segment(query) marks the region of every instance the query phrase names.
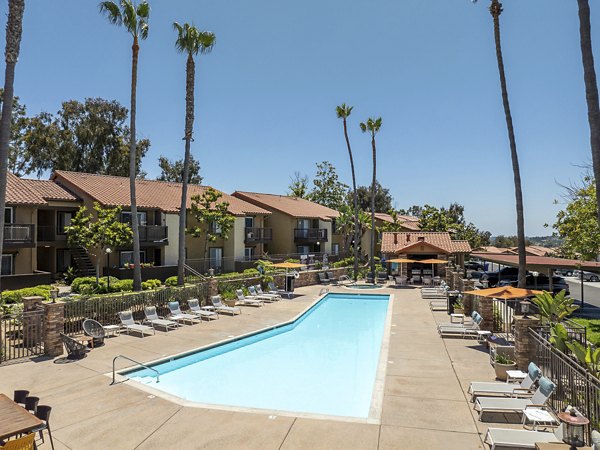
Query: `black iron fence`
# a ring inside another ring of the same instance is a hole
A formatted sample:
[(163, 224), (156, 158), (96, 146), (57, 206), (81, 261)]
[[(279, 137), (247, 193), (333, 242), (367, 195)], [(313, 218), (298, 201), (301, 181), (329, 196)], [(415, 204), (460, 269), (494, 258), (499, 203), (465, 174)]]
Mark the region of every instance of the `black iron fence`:
[(65, 310), (64, 329), (66, 334), (72, 335), (82, 332), (82, 322), (87, 318), (94, 319), (104, 325), (115, 325), (120, 324), (118, 313), (122, 311), (131, 310), (135, 320), (144, 320), (144, 306), (156, 306), (159, 315), (168, 315), (167, 302), (178, 301), (182, 310), (188, 310), (188, 299), (198, 298), (202, 304), (206, 304), (208, 293), (208, 284), (200, 283), (192, 286), (163, 288), (155, 290), (132, 293), (125, 293), (85, 298), (65, 302)]
[(600, 380), (594, 376), (584, 367), (571, 357), (563, 353), (550, 343), (545, 336), (536, 330), (530, 329), (530, 336), (534, 346), (532, 350), (532, 360), (540, 368), (543, 375), (551, 380), (556, 386), (556, 390), (550, 398), (550, 405), (557, 411), (563, 410), (568, 406), (574, 406), (586, 417), (591, 421), (587, 431), (587, 440), (589, 444), (591, 429), (600, 429)]
[(44, 311), (41, 307), (32, 311), (13, 313), (15, 314), (0, 315), (0, 363), (28, 358), (44, 354), (43, 338), (44, 336)]

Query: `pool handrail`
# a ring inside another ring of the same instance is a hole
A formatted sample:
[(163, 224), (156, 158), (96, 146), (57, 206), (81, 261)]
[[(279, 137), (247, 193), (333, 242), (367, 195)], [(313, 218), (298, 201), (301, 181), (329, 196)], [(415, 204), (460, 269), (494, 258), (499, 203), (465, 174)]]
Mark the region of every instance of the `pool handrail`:
[(118, 355), (113, 358), (112, 367), (112, 381), (111, 385), (112, 385), (116, 384), (115, 377), (116, 370), (115, 367), (115, 363), (118, 358), (122, 358), (132, 362), (144, 368), (152, 371), (156, 373), (157, 383), (161, 380), (159, 380), (160, 375), (159, 371), (133, 359), (123, 355)]

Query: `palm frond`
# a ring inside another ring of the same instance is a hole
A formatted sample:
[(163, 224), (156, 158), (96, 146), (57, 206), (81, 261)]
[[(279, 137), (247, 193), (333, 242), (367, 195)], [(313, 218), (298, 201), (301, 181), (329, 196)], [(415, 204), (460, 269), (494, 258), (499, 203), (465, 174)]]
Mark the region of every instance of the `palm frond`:
[(350, 116), (351, 112), (352, 112), (353, 108), (352, 106), (349, 106), (344, 103), (341, 105), (336, 107), (336, 109), (337, 117), (340, 118), (345, 119)]
[(147, 22), (139, 22), (138, 31), (139, 37), (143, 40), (144, 40), (148, 37), (149, 31), (149, 26)]
[(137, 7), (136, 12), (137, 16), (145, 21), (149, 20), (150, 10), (150, 6), (148, 2), (144, 0)]
[(138, 34), (138, 20), (135, 7), (132, 0), (121, 0), (122, 20), (124, 25), (129, 33), (135, 36)]
[(122, 23), (122, 15), (118, 5), (112, 1), (104, 1), (99, 4), (99, 8), (100, 12), (106, 16), (110, 23), (116, 25), (120, 26)]
[(199, 45), (200, 53), (206, 54), (211, 52), (216, 42), (216, 37), (214, 33), (207, 31), (197, 32), (197, 40)]

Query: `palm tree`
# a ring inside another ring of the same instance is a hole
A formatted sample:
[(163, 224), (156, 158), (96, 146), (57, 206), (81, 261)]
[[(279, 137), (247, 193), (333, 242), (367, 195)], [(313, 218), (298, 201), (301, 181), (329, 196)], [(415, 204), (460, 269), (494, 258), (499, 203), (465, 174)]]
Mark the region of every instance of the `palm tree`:
[(353, 246), (354, 260), (353, 268), (354, 270), (354, 280), (357, 281), (358, 274), (359, 252), (358, 252), (360, 236), (358, 210), (358, 200), (356, 182), (355, 169), (352, 152), (347, 130), (347, 119), (351, 114), (353, 107), (344, 103), (341, 105), (336, 107), (337, 117), (343, 119), (343, 125), (344, 135), (350, 160), (352, 176), (353, 190), (354, 216), (354, 248)]
[(130, 163), (131, 224), (133, 231), (133, 260), (134, 264), (133, 277), (133, 286), (135, 292), (141, 290), (141, 270), (139, 228), (137, 211), (135, 182), (136, 180), (137, 156), (136, 133), (136, 104), (137, 70), (139, 47), (139, 39), (145, 40), (148, 36), (149, 28), (148, 22), (150, 11), (150, 7), (146, 0), (142, 0), (140, 4), (136, 6), (134, 0), (120, 0), (119, 2), (109, 1), (101, 2), (99, 6), (101, 14), (105, 14), (110, 23), (119, 26), (124, 26), (126, 30), (133, 38), (132, 51), (131, 101), (130, 112), (130, 148), (129, 153)]
[(525, 244), (524, 215), (520, 172), (518, 156), (513, 124), (509, 101), (501, 46), (500, 31), (500, 24), (499, 19), (502, 12), (502, 4), (497, 0), (492, 0), (489, 9), (493, 19), (496, 52), (501, 88), (502, 98), (506, 121), (509, 140), (515, 189), (517, 221), (518, 275), (518, 287), (525, 287), (526, 281), (526, 263)]
[(178, 284), (183, 286), (184, 282), (185, 248), (185, 231), (187, 208), (187, 197), (190, 159), (190, 149), (193, 133), (194, 111), (194, 94), (195, 64), (194, 57), (199, 53), (205, 54), (211, 51), (215, 43), (215, 35), (210, 32), (199, 31), (196, 27), (187, 23), (181, 25), (176, 22), (172, 25), (177, 32), (176, 49), (181, 53), (187, 53), (186, 72), (186, 111), (184, 136), (185, 144), (185, 151), (182, 181), (182, 191), (179, 218), (179, 238), (178, 261)]
[[(584, 80), (588, 113), (588, 119), (590, 130), (590, 138), (592, 157), (593, 169), (595, 181), (596, 192), (600, 193), (600, 111), (599, 98), (591, 39), (590, 9), (588, 0), (577, 0), (580, 29), (580, 44), (584, 74)], [(600, 195), (596, 195), (598, 222), (600, 226)]]
[(373, 174), (371, 190), (371, 227), (370, 264), (370, 271), (373, 280), (375, 280), (375, 262), (374, 258), (375, 246), (375, 236), (376, 232), (375, 223), (375, 204), (376, 182), (376, 146), (375, 135), (379, 132), (382, 122), (381, 116), (376, 119), (370, 118), (365, 122), (360, 122), (360, 127), (363, 133), (367, 132), (371, 135), (371, 139), (373, 163)]
[(2, 96), (2, 114), (0, 126), (0, 219), (0, 256), (3, 252), (4, 225), (4, 214), (6, 202), (6, 192), (8, 172), (8, 152), (11, 132), (15, 68), (19, 56), (22, 33), (22, 24), (25, 6), (24, 0), (9, 0), (8, 5), (9, 9), (6, 30), (5, 59), (6, 64), (4, 88)]

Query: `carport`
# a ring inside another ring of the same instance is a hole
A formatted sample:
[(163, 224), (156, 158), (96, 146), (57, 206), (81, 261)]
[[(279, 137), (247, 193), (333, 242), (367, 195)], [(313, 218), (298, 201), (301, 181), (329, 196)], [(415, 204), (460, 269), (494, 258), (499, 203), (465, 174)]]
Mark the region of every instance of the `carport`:
[[(600, 262), (584, 261), (572, 259), (537, 256), (526, 255), (526, 267), (529, 271), (543, 273), (549, 276), (550, 287), (552, 287), (552, 275), (555, 269), (577, 269), (586, 270), (592, 272), (600, 273)], [(518, 267), (518, 255), (495, 254), (484, 252), (473, 252), (470, 256), (486, 261), (510, 267)], [(581, 285), (581, 308), (584, 308), (584, 289), (583, 272), (580, 279)]]

